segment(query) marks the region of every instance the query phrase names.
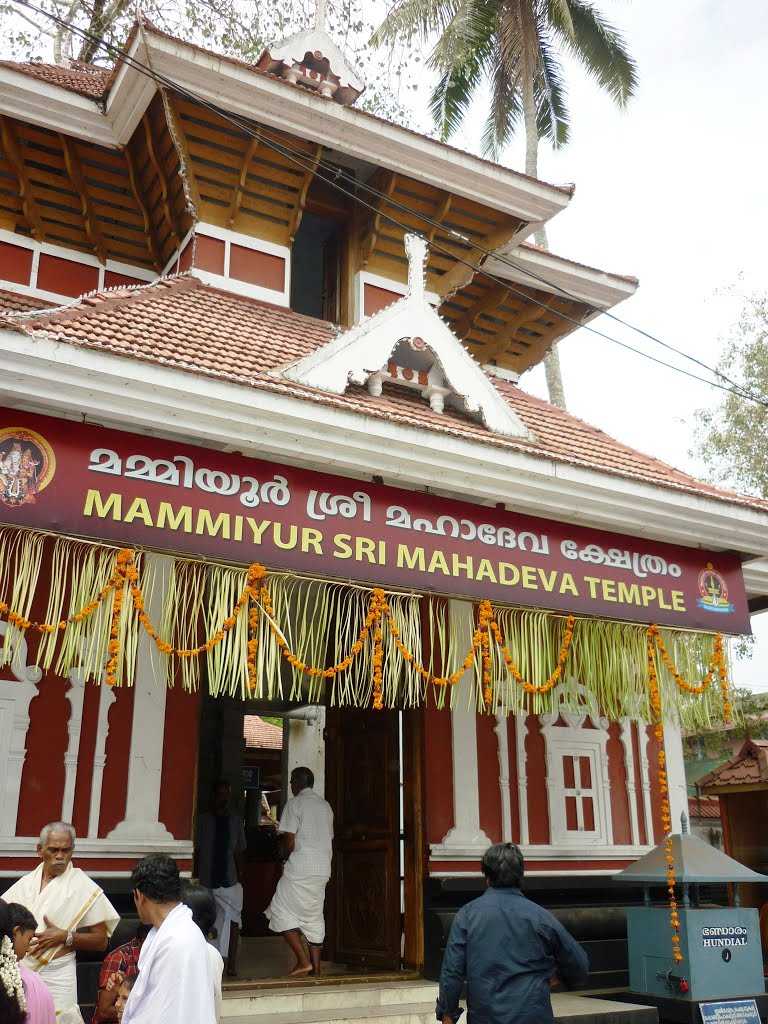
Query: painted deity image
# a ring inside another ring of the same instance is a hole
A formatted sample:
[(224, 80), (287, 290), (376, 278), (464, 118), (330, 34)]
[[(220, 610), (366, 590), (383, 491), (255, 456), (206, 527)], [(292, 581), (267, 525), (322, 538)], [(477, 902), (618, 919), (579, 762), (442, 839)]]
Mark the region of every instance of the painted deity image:
[(11, 436), (6, 438), (0, 445), (0, 500), (9, 507), (14, 507), (35, 502), (47, 461), (44, 451), (31, 439)]

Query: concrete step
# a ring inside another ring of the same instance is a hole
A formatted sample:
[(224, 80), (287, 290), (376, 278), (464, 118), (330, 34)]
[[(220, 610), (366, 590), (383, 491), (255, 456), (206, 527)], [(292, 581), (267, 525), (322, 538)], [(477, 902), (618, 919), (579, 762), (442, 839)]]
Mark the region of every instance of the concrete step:
[(223, 1002), (223, 1015), (224, 1019), (249, 1018), (265, 1020), (263, 1015), (325, 1013), (332, 1011), (355, 1011), (361, 1009), (389, 1008), (406, 1005), (430, 1004), (433, 1015), (437, 989), (436, 983), (423, 981), (392, 982), (296, 987), (277, 989), (253, 989), (249, 991), (226, 992)]
[[(419, 981), (295, 988), (287, 990), (266, 989), (226, 994), (223, 1004), (222, 1020), (240, 1024), (363, 1024), (432, 1024), (435, 1020), (435, 1002), (437, 987), (433, 982)], [(559, 1024), (658, 1024), (658, 1014), (654, 1008), (602, 998), (571, 993), (555, 993), (552, 997), (554, 1015)]]

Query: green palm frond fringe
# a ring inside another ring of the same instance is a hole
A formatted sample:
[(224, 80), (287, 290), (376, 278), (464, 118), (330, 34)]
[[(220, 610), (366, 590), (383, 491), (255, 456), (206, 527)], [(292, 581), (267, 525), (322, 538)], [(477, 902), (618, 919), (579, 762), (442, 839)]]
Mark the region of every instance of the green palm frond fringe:
[[(200, 657), (182, 659), (162, 654), (153, 643), (145, 640), (157, 680), (192, 692), (205, 684), (211, 694), (370, 708), (372, 701), (371, 644), (367, 644), (350, 668), (329, 680), (311, 678), (290, 666), (282, 655), (271, 626), (283, 636), (292, 652), (306, 664), (323, 667), (340, 662), (349, 652), (365, 620), (370, 601), (370, 588), (276, 572), (267, 577), (274, 619), (260, 609), (256, 663), (257, 691), (249, 694), (247, 665), (248, 617), (244, 612), (222, 642)], [(613, 720), (628, 718), (649, 721), (646, 626), (578, 617), (563, 682), (545, 694), (526, 694), (510, 675), (498, 648), (492, 642), (493, 698), (490, 710), (497, 714), (546, 713), (556, 705), (574, 706), (580, 701), (576, 681), (595, 695), (601, 713)], [(21, 615), (49, 623), (67, 618), (95, 599), (112, 575), (117, 548), (10, 527), (0, 528), (0, 599)], [(245, 588), (247, 568), (166, 556), (150, 559), (135, 556), (145, 608), (162, 639), (178, 648), (191, 649), (219, 629)], [(64, 677), (77, 668), (89, 682), (100, 683), (107, 660), (112, 599), (107, 597), (92, 615), (54, 634), (23, 633), (7, 622), (0, 645), (0, 666), (13, 663), (21, 639), (28, 643), (27, 662)], [(403, 592), (386, 593), (404, 647), (434, 675), (448, 675), (462, 664), (471, 644), (471, 632), (449, 612), (452, 601)], [(495, 613), (507, 647), (523, 677), (536, 685), (545, 681), (557, 661), (565, 630), (566, 616), (545, 611), (495, 606)], [(385, 707), (454, 706), (458, 701), (485, 711), (479, 658), (458, 687), (428, 684), (400, 654), (386, 625), (384, 635), (383, 699)], [(686, 728), (711, 727), (722, 720), (722, 695), (716, 678), (703, 694), (682, 693), (658, 656), (656, 660), (665, 713)], [(695, 683), (705, 676), (713, 654), (714, 634), (663, 629), (665, 642), (680, 675)], [(118, 685), (132, 685), (142, 629), (128, 594), (122, 605)]]

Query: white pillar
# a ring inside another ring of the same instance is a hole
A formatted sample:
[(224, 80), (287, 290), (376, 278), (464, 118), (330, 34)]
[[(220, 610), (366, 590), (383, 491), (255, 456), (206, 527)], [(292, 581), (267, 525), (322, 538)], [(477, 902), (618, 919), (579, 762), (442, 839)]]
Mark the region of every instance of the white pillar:
[(104, 768), (106, 764), (106, 746), (109, 729), (109, 712), (111, 707), (117, 699), (113, 689), (102, 684), (100, 691), (96, 739), (95, 743), (89, 814), (88, 838), (98, 838)]
[[(26, 741), (30, 720), (29, 711), (30, 703), (38, 694), (38, 684), (42, 677), (42, 670), (37, 666), (28, 666), (27, 661), (27, 644), (23, 636), (16, 639), (10, 670), (13, 679), (0, 678), (0, 837), (15, 837), (22, 775), (26, 757)], [(5, 637), (9, 625), (3, 620), (0, 624), (0, 638)]]
[(620, 721), (621, 732), (620, 737), (624, 755), (627, 793), (630, 812), (631, 840), (633, 846), (639, 846), (639, 826), (638, 797), (636, 785), (633, 740), (632, 722), (629, 718), (625, 718)]
[[(127, 793), (125, 817), (108, 835), (108, 839), (152, 842), (173, 840), (173, 836), (158, 819), (161, 788), (166, 696), (166, 680), (157, 677), (152, 657), (154, 644), (143, 629), (138, 641)], [(154, 585), (146, 605), (147, 614), (154, 624), (160, 621), (164, 596), (167, 590), (173, 559), (169, 556), (150, 554), (145, 556), (145, 566), (154, 568)]]
[(673, 833), (679, 833), (681, 829), (681, 815), (683, 811), (688, 817), (688, 806), (687, 789), (681, 731), (679, 725), (667, 719), (664, 723), (664, 739), (671, 819), (671, 828)]
[[(473, 673), (470, 669), (465, 673), (457, 687), (452, 710), (452, 736), (454, 825), (445, 836), (437, 849), (441, 856), (453, 855), (457, 858), (480, 855), (490, 846), (490, 840), (480, 826), (479, 805), (479, 782), (477, 744), (477, 707), (469, 695), (474, 684)], [(449, 613), (451, 620), (451, 630), (459, 651), (466, 651), (471, 645), (475, 626), (473, 605), (465, 601), (450, 600)]]
[(311, 769), (315, 778), (314, 791), (324, 797), (325, 771), (325, 745), (324, 734), (326, 715), (326, 708), (318, 706), (306, 709), (308, 715), (314, 714), (313, 721), (302, 718), (286, 718), (287, 728), (287, 741), (288, 771), (289, 775), (297, 767), (304, 766)]
[(82, 670), (76, 669), (69, 674), (69, 686), (65, 695), (70, 705), (70, 714), (68, 724), (68, 746), (64, 756), (65, 780), (62, 800), (61, 821), (72, 823), (82, 724), (85, 689), (85, 682)]
[(509, 771), (509, 749), (507, 725), (507, 717), (500, 712), (496, 717), (496, 723), (494, 730), (497, 737), (499, 768), (499, 780), (502, 816), (502, 842), (512, 842), (512, 836), (511, 793)]

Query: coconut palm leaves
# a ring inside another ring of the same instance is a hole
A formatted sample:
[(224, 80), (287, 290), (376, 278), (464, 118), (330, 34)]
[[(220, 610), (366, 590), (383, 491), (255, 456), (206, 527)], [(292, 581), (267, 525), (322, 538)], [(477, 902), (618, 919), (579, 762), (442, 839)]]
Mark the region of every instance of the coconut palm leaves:
[[(573, 56), (618, 105), (623, 106), (633, 94), (636, 86), (636, 66), (620, 33), (589, 0), (399, 0), (372, 40), (378, 44), (419, 38), (424, 42), (434, 41), (428, 64), (440, 75), (432, 95), (431, 108), (435, 123), (444, 139), (457, 130), (480, 86), (488, 83), (492, 95), (482, 140), (485, 152), (496, 158), (523, 121), (530, 146), (543, 137), (557, 147), (568, 140), (570, 123), (562, 63), (563, 54)], [(535, 174), (528, 161), (526, 171)]]

